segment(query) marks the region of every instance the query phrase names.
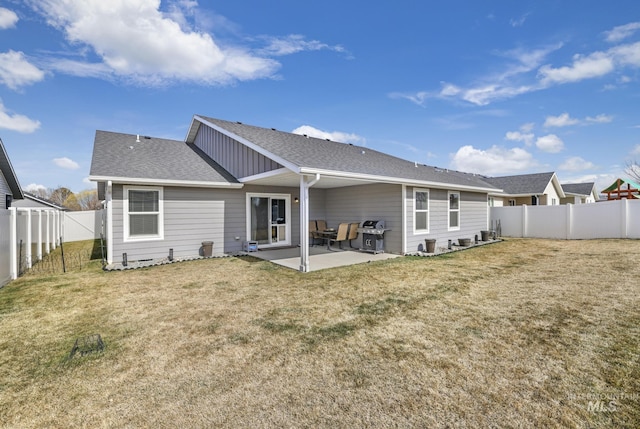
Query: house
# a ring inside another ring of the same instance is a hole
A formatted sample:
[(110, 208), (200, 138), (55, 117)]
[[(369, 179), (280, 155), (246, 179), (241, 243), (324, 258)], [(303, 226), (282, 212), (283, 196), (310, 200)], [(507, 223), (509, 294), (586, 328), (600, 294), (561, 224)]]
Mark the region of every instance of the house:
[(500, 206), (541, 205), (556, 205), (560, 204), (561, 198), (567, 198), (554, 171), (543, 173), (528, 174), (486, 178), (485, 181), (500, 189), (504, 192), (502, 194), (489, 192), (489, 206)]
[(637, 183), (631, 180), (626, 180), (618, 178), (608, 187), (604, 189), (601, 193), (607, 195), (607, 200), (611, 200), (630, 199), (634, 198), (636, 199), (640, 198), (640, 184)]
[(24, 200), (16, 201), (14, 204), (15, 207), (25, 208), (46, 209), (52, 209), (62, 211), (69, 211), (69, 209), (63, 206), (57, 204), (51, 201), (37, 196), (29, 192), (23, 191), (24, 196)]
[(0, 141), (0, 209), (7, 209), (12, 206), (13, 201), (23, 199), (24, 195), (10, 161), (1, 138)]
[(439, 246), (446, 246), (448, 241), (477, 235), (488, 228), (487, 196), (489, 192), (498, 195), (500, 191), (481, 176), (418, 164), (364, 147), (196, 115), (192, 120), (184, 141), (102, 131), (96, 131), (90, 177), (98, 183), (99, 197), (105, 200), (106, 216), (107, 259), (110, 264), (127, 261), (166, 258), (170, 253), (175, 257), (197, 256), (204, 241), (213, 241), (213, 255), (242, 251), (244, 242), (257, 241), (260, 248), (300, 246), (300, 271), (309, 271), (309, 220), (324, 219), (330, 227), (343, 222), (385, 221), (384, 249), (388, 253), (411, 254), (423, 249), (424, 239), (436, 239)]
[(560, 199), (560, 204), (576, 204), (593, 203), (599, 200), (599, 195), (595, 187), (595, 182), (587, 182), (585, 183), (577, 183), (563, 184), (561, 185), (566, 197)]

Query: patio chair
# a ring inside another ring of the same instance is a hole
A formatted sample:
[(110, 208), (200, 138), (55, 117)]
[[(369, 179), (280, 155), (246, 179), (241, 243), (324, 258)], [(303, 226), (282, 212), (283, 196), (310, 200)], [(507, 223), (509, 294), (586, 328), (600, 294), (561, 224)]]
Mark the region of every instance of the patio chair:
[(323, 231), (327, 229), (327, 226), (326, 221), (322, 220), (316, 220), (317, 228), (318, 231)]
[(330, 247), (331, 243), (335, 243), (335, 242), (339, 243), (339, 246), (341, 250), (342, 248), (342, 242), (348, 240), (348, 230), (349, 224), (347, 223), (343, 223), (339, 224), (338, 230), (335, 238), (330, 238), (329, 241), (328, 246)]
[(314, 246), (316, 241), (319, 237), (316, 233), (318, 229), (317, 228), (317, 224), (316, 220), (310, 220), (309, 223), (309, 234), (310, 242), (311, 246)]
[(357, 229), (359, 228), (359, 223), (351, 223), (349, 226), (349, 231), (347, 239), (349, 240), (349, 247), (354, 248), (352, 245), (351, 241), (357, 238), (358, 237), (358, 233)]

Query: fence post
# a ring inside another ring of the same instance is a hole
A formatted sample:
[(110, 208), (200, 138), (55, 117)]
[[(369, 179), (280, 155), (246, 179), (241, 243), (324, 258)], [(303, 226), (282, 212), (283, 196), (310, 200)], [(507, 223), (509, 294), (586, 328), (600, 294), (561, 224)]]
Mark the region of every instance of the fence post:
[(522, 236), (523, 238), (527, 238), (528, 229), (527, 226), (528, 219), (527, 218), (527, 206), (528, 205), (524, 204), (520, 207), (522, 207)]
[(628, 238), (628, 233), (629, 229), (628, 224), (628, 198), (624, 198), (620, 200), (622, 206), (620, 210), (621, 212), (621, 238)]
[(27, 234), (26, 257), (26, 266), (29, 270), (32, 266), (32, 222), (31, 209), (27, 209), (27, 221), (26, 219), (27, 226), (26, 230)]
[(18, 271), (17, 244), (17, 207), (9, 207), (10, 215), (10, 230), (9, 234), (10, 240), (9, 239), (10, 245), (9, 253), (10, 255), (10, 278), (13, 280), (17, 279), (18, 275)]
[(42, 210), (38, 210), (38, 236), (37, 259), (38, 261), (42, 260), (43, 256), (42, 251)]
[(573, 204), (569, 203), (565, 205), (566, 209), (566, 239), (571, 239), (573, 234), (572, 228), (573, 220)]

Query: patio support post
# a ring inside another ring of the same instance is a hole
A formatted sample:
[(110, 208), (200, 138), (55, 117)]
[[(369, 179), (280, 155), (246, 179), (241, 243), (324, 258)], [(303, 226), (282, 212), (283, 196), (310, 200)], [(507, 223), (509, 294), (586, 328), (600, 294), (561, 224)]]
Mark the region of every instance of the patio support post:
[(309, 188), (313, 186), (320, 178), (320, 174), (316, 174), (315, 178), (307, 183), (304, 175), (300, 175), (300, 256), (301, 258), (299, 271), (303, 272), (309, 272)]
[(108, 181), (106, 187), (105, 203), (106, 215), (106, 239), (107, 243), (106, 247), (107, 251), (107, 263), (112, 265), (113, 261), (113, 215), (112, 198), (113, 186), (112, 181)]

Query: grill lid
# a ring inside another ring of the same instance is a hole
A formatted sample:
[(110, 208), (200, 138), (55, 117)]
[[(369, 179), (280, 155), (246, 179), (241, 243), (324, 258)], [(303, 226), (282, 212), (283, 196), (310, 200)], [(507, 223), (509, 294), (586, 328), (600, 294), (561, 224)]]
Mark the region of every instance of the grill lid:
[(363, 228), (372, 229), (380, 229), (384, 230), (385, 228), (385, 222), (381, 220), (367, 220), (363, 222)]

